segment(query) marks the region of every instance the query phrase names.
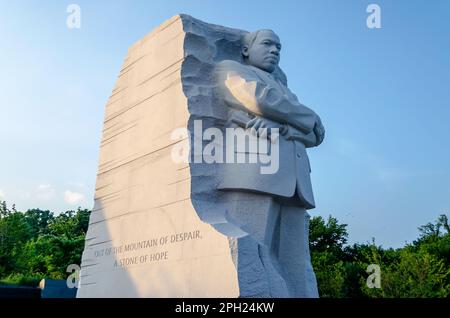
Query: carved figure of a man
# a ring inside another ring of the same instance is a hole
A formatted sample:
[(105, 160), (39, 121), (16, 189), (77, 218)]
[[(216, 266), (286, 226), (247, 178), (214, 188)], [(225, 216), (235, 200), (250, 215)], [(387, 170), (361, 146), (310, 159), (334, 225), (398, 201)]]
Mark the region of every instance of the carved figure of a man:
[[(306, 211), (315, 207), (310, 177), (311, 168), (305, 148), (318, 146), (323, 140), (325, 132), (319, 117), (314, 111), (300, 103), (297, 98), (288, 88), (286, 78), (278, 66), (280, 58), (281, 44), (278, 36), (272, 30), (261, 30), (245, 34), (242, 41), (242, 51), (243, 63), (226, 59), (216, 65), (216, 76), (219, 96), (229, 108), (229, 118), (228, 127), (253, 128), (260, 138), (269, 138), (271, 129), (277, 128), (279, 132), (279, 167), (274, 173), (262, 174), (260, 169), (261, 163), (240, 163), (224, 164), (218, 186), (219, 191), (229, 191), (231, 199), (225, 216), (229, 222), (236, 225), (242, 233), (238, 239), (239, 253), (237, 262), (241, 297), (318, 297), (316, 280), (311, 264), (309, 252), (308, 228), (309, 216)], [(268, 128), (269, 134), (261, 133), (263, 128)]]

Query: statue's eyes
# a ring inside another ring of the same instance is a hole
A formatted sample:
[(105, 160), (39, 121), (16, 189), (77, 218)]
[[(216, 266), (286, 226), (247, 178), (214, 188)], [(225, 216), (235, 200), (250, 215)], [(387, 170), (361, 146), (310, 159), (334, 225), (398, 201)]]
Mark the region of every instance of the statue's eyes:
[[(270, 41), (263, 41), (262, 43), (265, 45), (271, 45), (274, 43)], [(281, 50), (281, 46), (282, 45), (278, 44), (276, 46), (278, 50)]]

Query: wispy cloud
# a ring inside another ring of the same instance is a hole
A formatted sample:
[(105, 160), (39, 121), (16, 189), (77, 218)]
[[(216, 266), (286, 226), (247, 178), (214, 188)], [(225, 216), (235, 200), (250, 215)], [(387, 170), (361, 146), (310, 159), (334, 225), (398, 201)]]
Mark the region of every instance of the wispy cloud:
[(69, 190), (68, 190), (64, 192), (64, 198), (66, 203), (73, 205), (81, 203), (85, 201), (85, 195), (81, 193), (75, 192), (73, 192)]
[(5, 196), (4, 192), (0, 189), (0, 200), (2, 200), (6, 197)]
[(348, 157), (354, 157), (355, 155), (359, 155), (358, 148), (359, 148), (357, 144), (352, 141), (348, 139), (340, 139), (336, 141), (336, 150), (341, 156)]
[(80, 182), (70, 182), (67, 184), (71, 187), (75, 187), (77, 188), (84, 189), (86, 187), (84, 183)]
[(20, 191), (18, 195), (21, 200), (29, 200), (32, 196), (30, 192), (26, 191)]
[(54, 198), (56, 194), (56, 192), (54, 188), (49, 184), (41, 184), (37, 186), (35, 193), (37, 199), (43, 201), (48, 201)]
[(389, 187), (390, 187), (399, 182), (407, 182), (412, 178), (428, 175), (427, 171), (411, 171), (395, 164), (387, 157), (374, 153), (362, 145), (348, 139), (341, 139), (336, 142), (335, 147), (337, 154), (359, 163), (366, 168), (368, 173), (379, 182)]
[(422, 176), (426, 176), (427, 174), (426, 172), (414, 171), (408, 171), (404, 169), (400, 168), (392, 168), (380, 167), (375, 169), (376, 177), (377, 177), (379, 181), (387, 183), (392, 182), (406, 182), (409, 180), (408, 179)]

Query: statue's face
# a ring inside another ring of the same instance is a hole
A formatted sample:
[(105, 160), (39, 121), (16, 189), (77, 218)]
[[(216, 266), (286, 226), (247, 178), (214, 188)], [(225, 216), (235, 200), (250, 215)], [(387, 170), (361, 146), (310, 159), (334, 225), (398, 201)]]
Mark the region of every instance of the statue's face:
[(247, 58), (248, 64), (252, 65), (270, 73), (274, 71), (279, 62), (280, 58), (280, 54), (281, 46), (279, 37), (272, 31), (268, 30), (264, 30), (259, 32), (255, 40), (251, 46), (243, 48), (243, 55)]

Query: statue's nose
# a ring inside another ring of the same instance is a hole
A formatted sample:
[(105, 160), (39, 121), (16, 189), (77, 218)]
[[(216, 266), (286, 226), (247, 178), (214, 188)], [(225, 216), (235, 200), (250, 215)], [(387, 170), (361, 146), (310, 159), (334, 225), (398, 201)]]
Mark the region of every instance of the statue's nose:
[(271, 53), (278, 56), (280, 52), (279, 51), (277, 47), (276, 46), (272, 46), (270, 52)]

